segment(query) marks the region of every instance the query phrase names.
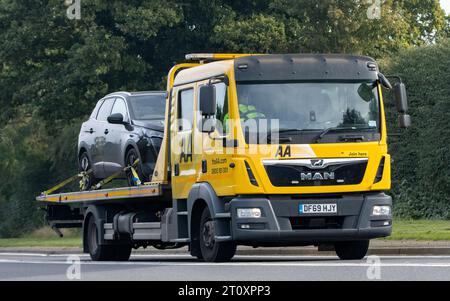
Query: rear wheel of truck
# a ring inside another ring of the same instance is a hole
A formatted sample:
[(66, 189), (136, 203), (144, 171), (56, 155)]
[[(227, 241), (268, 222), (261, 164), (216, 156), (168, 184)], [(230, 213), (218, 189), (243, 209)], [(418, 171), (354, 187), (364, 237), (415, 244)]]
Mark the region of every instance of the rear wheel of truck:
[(230, 260), (235, 254), (236, 250), (236, 246), (234, 242), (219, 242), (215, 241), (215, 237), (216, 233), (214, 224), (214, 220), (212, 219), (208, 206), (203, 211), (200, 221), (200, 227), (199, 238), (201, 253), (203, 260), (209, 262), (225, 262)]
[(127, 261), (130, 256), (132, 248), (131, 245), (99, 245), (98, 229), (94, 217), (91, 217), (88, 222), (87, 239), (88, 248), (92, 261)]
[(341, 260), (358, 260), (362, 259), (366, 256), (369, 246), (369, 240), (365, 240), (363, 241), (359, 241), (339, 242), (335, 243), (335, 249), (336, 253)]

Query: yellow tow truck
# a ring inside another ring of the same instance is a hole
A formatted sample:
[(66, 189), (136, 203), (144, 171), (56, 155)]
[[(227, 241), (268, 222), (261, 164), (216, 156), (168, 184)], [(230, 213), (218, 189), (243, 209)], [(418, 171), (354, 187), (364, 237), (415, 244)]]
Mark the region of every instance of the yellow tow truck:
[(406, 89), (400, 78), (394, 87), (379, 70), (377, 63), (370, 57), (338, 54), (188, 54), (185, 62), (172, 67), (168, 75), (165, 127), (164, 137), (151, 181), (137, 186), (64, 193), (45, 193), (36, 198), (46, 211), (46, 217), (52, 228), (82, 227), (84, 252), (90, 253), (92, 260), (129, 260), (132, 248), (152, 246), (161, 249), (188, 246), (191, 255), (210, 262), (227, 261), (234, 256), (237, 244), (258, 247), (270, 246), (314, 246), (333, 248), (341, 259), (361, 259), (366, 255), (370, 239), (389, 236), (392, 228), (392, 198), (385, 193), (391, 186), (391, 159), (388, 153), (386, 120), (382, 87), (393, 90), (399, 115), (399, 126), (404, 129), (410, 125)]

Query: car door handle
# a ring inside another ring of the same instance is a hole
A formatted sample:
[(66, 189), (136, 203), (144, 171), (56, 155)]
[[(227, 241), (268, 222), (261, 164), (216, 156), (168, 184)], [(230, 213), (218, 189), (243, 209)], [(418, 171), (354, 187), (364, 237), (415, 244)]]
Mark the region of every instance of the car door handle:
[(105, 129), (104, 133), (107, 134), (109, 133), (109, 130), (107, 129)]
[(84, 131), (91, 134), (95, 132), (94, 131), (93, 128), (88, 129), (90, 130)]

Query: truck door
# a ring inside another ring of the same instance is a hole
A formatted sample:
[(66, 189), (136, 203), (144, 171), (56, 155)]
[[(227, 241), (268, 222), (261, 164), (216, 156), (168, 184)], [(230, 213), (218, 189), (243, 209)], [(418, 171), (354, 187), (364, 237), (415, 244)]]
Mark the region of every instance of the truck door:
[(172, 175), (172, 186), (174, 198), (179, 199), (187, 198), (190, 188), (195, 181), (195, 169), (193, 159), (193, 147), (192, 136), (195, 119), (194, 116), (194, 98), (195, 91), (193, 86), (184, 86), (179, 89), (174, 90), (172, 106), (172, 115), (173, 113), (171, 132), (171, 153)]
[[(232, 163), (233, 151), (233, 141), (228, 122), (231, 119), (229, 107), (228, 86), (223, 82), (219, 80), (212, 83), (215, 87), (216, 105), (216, 115), (212, 117), (208, 120), (214, 124), (214, 132), (210, 133), (203, 133), (200, 128), (196, 129), (194, 137), (194, 145), (199, 150), (199, 145), (203, 145), (201, 151), (194, 152), (194, 161), (196, 168), (199, 181), (211, 184), (218, 195), (228, 195), (233, 194), (234, 179), (231, 175), (230, 163)], [(201, 86), (209, 84), (211, 80), (207, 80), (198, 84), (198, 95), (197, 99), (199, 99), (201, 91)], [(201, 121), (196, 123), (200, 127), (204, 120), (199, 111), (196, 118)], [(197, 100), (197, 109), (199, 102)]]

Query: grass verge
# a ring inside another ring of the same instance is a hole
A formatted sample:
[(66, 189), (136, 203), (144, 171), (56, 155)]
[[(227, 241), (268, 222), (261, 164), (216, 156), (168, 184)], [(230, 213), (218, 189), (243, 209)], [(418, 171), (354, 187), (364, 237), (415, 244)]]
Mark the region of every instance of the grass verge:
[(445, 241), (450, 241), (450, 220), (400, 220), (394, 219), (393, 224), (393, 232), (391, 236), (385, 239), (392, 240), (408, 240)]

